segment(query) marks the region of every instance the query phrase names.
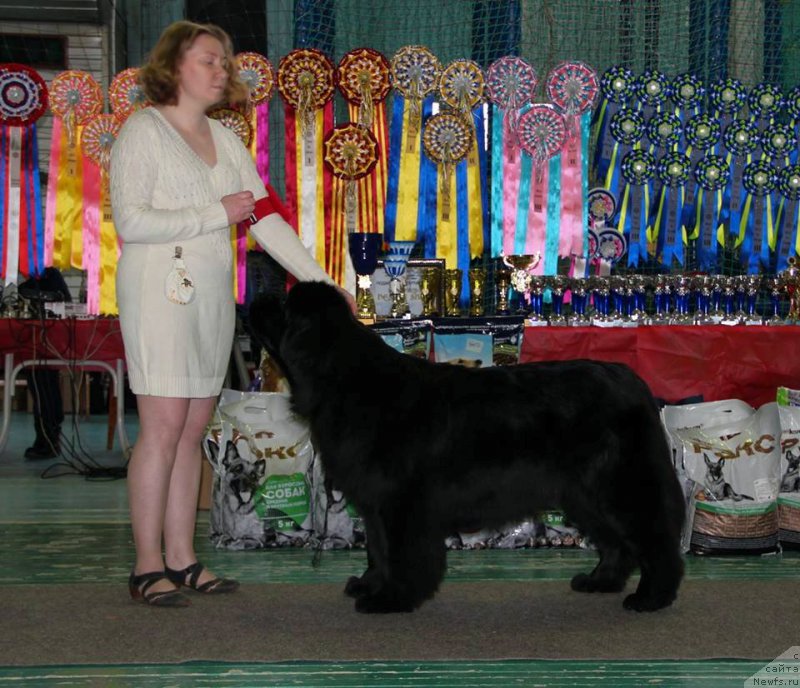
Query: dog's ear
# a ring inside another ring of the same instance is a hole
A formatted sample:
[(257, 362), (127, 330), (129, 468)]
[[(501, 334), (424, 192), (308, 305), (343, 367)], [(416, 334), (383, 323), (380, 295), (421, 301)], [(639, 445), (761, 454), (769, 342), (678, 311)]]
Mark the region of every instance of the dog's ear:
[(217, 443), (210, 439), (206, 441), (207, 455), (211, 464), (215, 468), (219, 468), (219, 447)]
[(290, 290), (286, 304), (287, 319), (294, 324), (293, 319), (297, 318), (304, 322), (312, 318), (319, 321), (327, 326), (340, 321), (344, 318), (350, 319), (351, 314), (349, 306), (337, 287), (323, 282), (302, 282), (297, 284)]
[(259, 294), (254, 298), (249, 309), (249, 324), (252, 334), (271, 355), (277, 358), (281, 340), (285, 334), (286, 324), (285, 298), (280, 297), (270, 294)]
[(710, 460), (707, 454), (705, 452), (703, 453), (705, 464), (706, 464), (708, 468), (713, 468), (714, 465)]

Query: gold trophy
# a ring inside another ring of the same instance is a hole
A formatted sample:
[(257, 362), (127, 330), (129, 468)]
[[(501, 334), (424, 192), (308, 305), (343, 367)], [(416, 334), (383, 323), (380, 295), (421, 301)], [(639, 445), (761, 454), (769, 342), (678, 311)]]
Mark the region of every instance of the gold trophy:
[(779, 273), (783, 288), (789, 299), (789, 310), (786, 319), (786, 323), (797, 323), (800, 319), (800, 267), (797, 263), (797, 259), (793, 256), (788, 258), (788, 267)]
[(459, 302), (462, 280), (462, 270), (457, 268), (445, 270), (445, 286), (446, 284), (445, 294), (446, 304), (445, 315), (449, 317), (461, 317), (461, 312)]
[(420, 294), (422, 302), (422, 310), (421, 315), (426, 317), (438, 315), (441, 305), (438, 301), (438, 296), (440, 292), (440, 271), (436, 268), (423, 268), (420, 279)]
[(508, 292), (510, 285), (511, 271), (504, 267), (498, 267), (495, 272), (495, 278), (497, 293), (497, 303), (495, 311), (497, 315), (508, 315), (510, 311), (508, 299)]
[(470, 299), (470, 307), (469, 312), (470, 316), (481, 316), (484, 314), (483, 301), (483, 295), (486, 276), (484, 268), (470, 268), (469, 273)]
[(501, 257), (503, 261), (511, 270), (511, 285), (517, 293), (519, 298), (518, 307), (519, 312), (524, 313), (529, 310), (524, 304), (530, 301), (530, 288), (531, 272), (539, 263), (541, 259), (541, 255), (537, 252), (536, 254), (513, 255)]

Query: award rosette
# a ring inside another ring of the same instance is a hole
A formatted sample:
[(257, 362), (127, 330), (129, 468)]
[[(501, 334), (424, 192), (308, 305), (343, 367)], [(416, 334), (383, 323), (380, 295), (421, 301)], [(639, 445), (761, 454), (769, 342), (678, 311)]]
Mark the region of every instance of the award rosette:
[[(708, 108), (711, 114), (719, 123), (724, 132), (739, 111), (744, 107), (746, 100), (746, 91), (742, 83), (735, 79), (729, 78), (713, 82), (708, 89)], [(720, 140), (719, 146), (714, 152), (721, 155), (725, 155), (724, 141)]]
[(642, 149), (635, 149), (626, 154), (622, 161), (621, 172), (625, 184), (619, 216), (618, 228), (628, 239), (628, 266), (638, 266), (640, 260), (645, 259), (649, 253), (654, 253), (648, 243), (647, 231), (650, 224), (650, 211), (653, 194), (653, 185), (656, 174), (656, 162), (654, 157), (649, 151)]
[[(458, 59), (449, 63), (442, 71), (439, 82), (439, 92), (442, 102), (454, 111), (462, 116), (472, 131), (471, 146), (466, 159), (466, 163), (457, 176), (458, 195), (466, 205), (468, 248), (471, 257), (479, 257), (483, 252), (483, 236), (484, 212), (482, 180), (486, 178), (485, 169), (485, 157), (483, 149), (479, 142), (483, 141), (485, 125), (483, 110), (480, 106), (485, 100), (485, 78), (481, 67), (474, 60)], [(466, 274), (468, 270), (468, 259), (462, 258), (458, 267)], [(437, 254), (425, 253), (427, 258)]]
[(351, 121), (370, 131), (377, 142), (377, 162), (369, 173), (363, 176), (358, 183), (358, 211), (361, 218), (359, 230), (383, 234), (386, 206), (386, 192), (388, 169), (387, 153), (389, 140), (385, 102), (391, 87), (390, 63), (380, 52), (367, 48), (359, 48), (347, 52), (340, 60), (337, 73), (338, 87), (347, 102)]
[(0, 158), (3, 162), (0, 166), (0, 277), (5, 285), (16, 283), (20, 272), (26, 276), (40, 274), (44, 267), (44, 240), (36, 122), (48, 108), (48, 92), (44, 79), (31, 67), (14, 63), (0, 64)]
[(505, 56), (492, 63), (486, 73), (486, 94), (492, 105), (493, 123), (503, 122), (501, 126), (493, 125), (491, 142), (492, 154), (491, 197), (491, 253), (493, 257), (513, 254), (519, 202), (522, 160), (519, 152), (518, 123), (521, 109), (532, 101), (538, 80), (537, 72), (528, 62), (519, 57)]
[(326, 248), (332, 244), (331, 216), (327, 211), (331, 206), (333, 178), (323, 161), (324, 157), (322, 148), (324, 136), (333, 126), (333, 96), (335, 88), (335, 66), (325, 54), (315, 49), (295, 49), (281, 59), (277, 71), (277, 88), (285, 103), (285, 128), (286, 150), (285, 171), (287, 203), (292, 220), (304, 245), (334, 280), (341, 284), (343, 280), (343, 264), (332, 265)]
[(663, 238), (662, 264), (670, 269), (674, 259), (683, 266), (684, 262), (684, 246), (686, 239), (682, 221), (683, 188), (689, 179), (691, 168), (690, 159), (682, 152), (672, 151), (661, 157), (657, 162), (656, 174), (662, 185), (654, 223), (652, 240), (659, 241)]
[(777, 250), (777, 272), (785, 270), (789, 264), (789, 258), (800, 255), (800, 234), (798, 230), (800, 226), (800, 164), (786, 166), (777, 173), (777, 188), (783, 200), (781, 216), (780, 238)]
[(698, 187), (696, 203), (694, 207), (695, 213), (694, 225), (697, 233), (697, 255), (700, 269), (710, 271), (716, 268), (717, 247), (724, 239), (724, 234), (719, 228), (724, 222), (722, 215), (724, 207), (723, 193), (729, 182), (730, 170), (727, 161), (720, 156), (708, 152), (694, 167), (694, 177)]
[(139, 68), (134, 67), (126, 69), (119, 73), (113, 78), (109, 87), (109, 101), (113, 114), (123, 123), (133, 112), (151, 105), (146, 96), (139, 82)]
[(590, 190), (588, 197), (588, 214), (590, 227), (595, 228), (601, 228), (607, 225), (615, 215), (617, 207), (617, 201), (613, 194), (601, 187)]
[(118, 243), (112, 215), (108, 177), (111, 150), (122, 124), (114, 114), (98, 114), (86, 123), (81, 134), (81, 148), (84, 158), (83, 247), (84, 268), (87, 272), (87, 311), (91, 314), (113, 315), (117, 313), (115, 282), (118, 257)]
[[(684, 125), (684, 136), (687, 146), (686, 152), (689, 156), (692, 167), (695, 170), (702, 159), (714, 150), (721, 137), (721, 128), (718, 121), (706, 113), (700, 113), (691, 117)], [(702, 204), (707, 195), (701, 192), (702, 187), (697, 183), (690, 180), (686, 185), (684, 191), (684, 201), (683, 222), (687, 232), (689, 241), (697, 239), (700, 233), (706, 229), (711, 230), (708, 226), (704, 228), (700, 223), (700, 219), (706, 216), (703, 212)], [(713, 229), (713, 234), (716, 235), (716, 225)]]
[(758, 83), (750, 92), (747, 97), (748, 108), (750, 113), (751, 119), (755, 120), (760, 129), (774, 122), (776, 117), (780, 114), (783, 101), (783, 94), (781, 90), (777, 85), (769, 83)]
[(78, 268), (83, 270), (83, 162), (78, 150), (81, 130), (86, 123), (102, 111), (103, 103), (102, 89), (93, 76), (87, 72), (75, 70), (60, 72), (50, 83), (50, 108), (54, 116), (52, 135), (45, 228), (46, 240), (46, 262), (60, 269)]
[(767, 272), (770, 268), (770, 250), (775, 248), (777, 238), (773, 221), (771, 193), (776, 185), (775, 171), (769, 163), (763, 160), (748, 163), (745, 167), (742, 179), (744, 188), (747, 194), (744, 201), (741, 232), (744, 237), (741, 247), (741, 259), (749, 274), (759, 274), (761, 266)]
[(794, 128), (788, 124), (778, 123), (774, 123), (766, 128), (760, 135), (760, 143), (764, 154), (777, 169), (789, 164), (792, 156), (797, 148), (798, 143)]
[(681, 139), (682, 129), (680, 118), (676, 115), (665, 110), (663, 111), (654, 113), (647, 122), (646, 129), (646, 134), (651, 146), (651, 152), (657, 156), (673, 151), (677, 146)]
[(429, 116), (432, 106), (433, 96), (437, 90), (441, 71), (441, 64), (431, 51), (424, 47), (411, 45), (400, 48), (392, 57), (390, 79), (395, 92), (392, 101), (386, 206), (384, 232), (387, 240), (416, 240), (418, 229), (424, 233), (430, 224), (431, 235), (435, 234), (434, 212), (426, 213), (424, 207), (426, 198), (436, 197), (436, 166), (422, 156), (421, 126), (423, 111)]
[(630, 69), (619, 66), (608, 68), (600, 78), (600, 105), (596, 109), (593, 123), (592, 139), (596, 141), (594, 166), (597, 179), (607, 187), (613, 193), (617, 193), (608, 184), (610, 177), (609, 169), (615, 167), (615, 161), (621, 160), (622, 155), (615, 155), (619, 150), (609, 131), (609, 123), (619, 110), (625, 108), (632, 99), (634, 92), (635, 76)]
[(378, 159), (378, 143), (372, 133), (364, 127), (351, 123), (335, 126), (326, 136), (323, 145), (325, 163), (335, 177), (345, 181), (343, 200), (337, 197), (334, 210), (346, 216), (346, 229), (347, 233), (358, 231), (357, 224), (358, 195), (355, 181), (368, 175), (376, 166)]
[[(452, 268), (459, 266), (459, 258), (463, 259), (458, 250), (459, 244), (467, 245), (468, 237), (463, 236), (460, 223), (456, 223), (458, 202), (455, 168), (458, 163), (466, 159), (473, 144), (473, 130), (461, 115), (449, 112), (443, 112), (432, 116), (426, 121), (422, 137), (424, 150), (427, 157), (437, 165), (438, 171), (437, 225), (435, 243), (436, 250), (434, 255), (445, 259), (446, 265)], [(466, 187), (460, 190), (466, 195)]]
[(636, 79), (634, 89), (635, 97), (638, 101), (642, 109), (642, 113), (646, 120), (649, 120), (653, 113), (661, 110), (666, 103), (668, 93), (669, 81), (665, 74), (657, 70), (646, 70)]
[[(789, 125), (795, 130), (800, 122), (800, 84), (790, 89), (784, 98), (783, 109), (787, 116)], [(797, 153), (795, 152), (792, 162), (793, 164), (797, 162)]]
[(747, 214), (743, 199), (743, 179), (744, 169), (751, 154), (757, 150), (759, 138), (757, 126), (752, 122), (734, 118), (723, 132), (722, 142), (730, 160), (730, 182), (728, 196), (729, 219), (728, 231), (736, 240), (736, 246), (744, 239), (743, 231), (747, 220)]
[(253, 138), (253, 131), (250, 123), (244, 113), (239, 110), (229, 107), (215, 107), (208, 112), (208, 117), (216, 120), (235, 133), (240, 139), (246, 148), (250, 148)]
[(561, 204), (559, 256), (583, 255), (585, 251), (585, 230), (587, 223), (587, 212), (586, 203), (588, 188), (588, 179), (584, 171), (584, 160), (588, 158), (589, 130), (592, 110), (598, 98), (600, 89), (596, 70), (582, 62), (563, 62), (552, 69), (547, 76), (546, 90), (551, 102), (565, 115), (566, 129), (566, 138), (561, 157), (560, 200)]
[(538, 253), (545, 258), (535, 268), (545, 274), (554, 274), (558, 255), (570, 255), (560, 252), (569, 248), (561, 240), (559, 228), (560, 206), (551, 207), (551, 201), (558, 204), (558, 198), (550, 189), (559, 189), (560, 178), (550, 179), (550, 160), (561, 152), (567, 137), (566, 122), (562, 113), (553, 105), (540, 103), (534, 105), (520, 117), (518, 133), (522, 150), (530, 156), (531, 173), (529, 173), (530, 198), (524, 243), (516, 253), (533, 254)]
[(698, 114), (704, 101), (706, 92), (705, 86), (700, 78), (690, 73), (684, 73), (676, 77), (669, 84), (667, 90), (668, 97), (679, 111), (683, 115), (689, 116)]

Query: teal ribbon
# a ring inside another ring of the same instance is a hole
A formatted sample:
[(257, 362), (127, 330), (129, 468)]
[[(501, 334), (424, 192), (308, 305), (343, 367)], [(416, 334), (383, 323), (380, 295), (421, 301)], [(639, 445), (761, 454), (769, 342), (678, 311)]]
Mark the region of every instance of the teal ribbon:
[(561, 155), (559, 154), (549, 160), (549, 178), (548, 191), (544, 270), (544, 275), (553, 275), (557, 274), (559, 237), (561, 206), (560, 188), (561, 170)]
[(531, 184), (534, 166), (532, 157), (529, 155), (523, 155), (521, 160), (520, 171), (520, 178), (514, 244), (514, 254), (519, 255), (525, 254), (525, 247), (528, 222), (529, 204), (533, 202), (531, 195)]
[(491, 257), (497, 257), (502, 254), (503, 242), (503, 155), (504, 133), (504, 111), (496, 104), (492, 104), (492, 111), (491, 158), (491, 200), (490, 245), (489, 249)]

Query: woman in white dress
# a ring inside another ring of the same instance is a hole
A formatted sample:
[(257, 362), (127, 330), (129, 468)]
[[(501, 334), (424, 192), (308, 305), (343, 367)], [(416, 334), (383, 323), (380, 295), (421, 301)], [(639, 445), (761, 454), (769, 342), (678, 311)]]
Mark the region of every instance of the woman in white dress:
[(111, 191), (114, 222), (123, 244), (117, 275), (117, 296), (130, 385), (137, 398), (140, 427), (128, 469), (128, 490), (136, 560), (128, 584), (132, 598), (157, 606), (186, 606), (190, 601), (178, 588), (185, 587), (205, 593), (233, 592), (239, 583), (215, 576), (198, 563), (193, 544), (202, 460), (201, 441), (225, 377), (233, 339), (235, 312), (232, 287), (232, 255), (228, 238), (230, 225), (248, 220), (254, 212), (261, 219), (250, 227), (257, 241), (297, 279), (331, 281), (285, 222), (274, 212), (250, 154), (235, 134), (205, 115), (217, 103), (242, 101), (248, 91), (237, 75), (230, 37), (216, 26), (179, 21), (166, 28), (140, 73), (141, 84), (153, 106), (137, 112), (127, 119), (111, 152)]

